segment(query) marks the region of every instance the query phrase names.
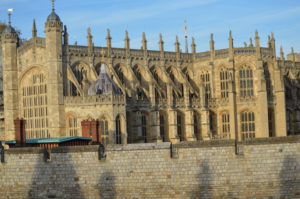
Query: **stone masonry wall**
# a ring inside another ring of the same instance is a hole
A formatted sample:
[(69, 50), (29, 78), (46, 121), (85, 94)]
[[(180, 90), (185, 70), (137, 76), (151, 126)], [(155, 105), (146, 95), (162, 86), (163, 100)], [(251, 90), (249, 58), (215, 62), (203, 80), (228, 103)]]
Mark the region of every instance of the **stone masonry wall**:
[(260, 139), (249, 142), (238, 143), (239, 155), (236, 155), (234, 141), (184, 142), (171, 147), (170, 143), (146, 144), (136, 144), (120, 146), (109, 146), (106, 150), (106, 159), (98, 161), (98, 146), (70, 147), (52, 149), (51, 162), (45, 162), (42, 149), (33, 148), (13, 149), (6, 150), (5, 163), (0, 164), (0, 199), (44, 199), (48, 198), (93, 199), (124, 199), (177, 198), (185, 199), (224, 198), (228, 199), (237, 198), (275, 199), (300, 198), (300, 137), (288, 137), (284, 138)]

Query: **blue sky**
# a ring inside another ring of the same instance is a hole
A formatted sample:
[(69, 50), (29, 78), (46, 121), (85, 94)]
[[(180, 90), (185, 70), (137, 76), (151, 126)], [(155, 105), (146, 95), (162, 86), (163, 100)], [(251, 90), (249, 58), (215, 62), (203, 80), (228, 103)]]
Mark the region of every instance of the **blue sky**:
[[(179, 35), (181, 43), (181, 48), (184, 49), (184, 20), (188, 20), (189, 32), (189, 36), (195, 36), (197, 45), (197, 51), (204, 51), (209, 49), (209, 38), (210, 33), (214, 33), (215, 37), (215, 49), (228, 48), (228, 34), (229, 30), (233, 30), (234, 43), (235, 47), (242, 46), (245, 41), (249, 44), (249, 38), (254, 36), (255, 30), (258, 30), (261, 37), (262, 45), (266, 46), (267, 36), (274, 31), (278, 48), (282, 45), (286, 53), (290, 52), (292, 45), (296, 51), (300, 51), (300, 0), (253, 0), (249, 1), (241, 0), (84, 0), (56, 0), (56, 11), (66, 26), (67, 24), (70, 37), (70, 43), (77, 41), (79, 45), (86, 45), (86, 31), (88, 27), (91, 27), (95, 45), (100, 46), (105, 45), (106, 28), (110, 28), (112, 34), (114, 47), (123, 47), (124, 31), (128, 30), (131, 41), (131, 48), (140, 48), (142, 32), (146, 32), (148, 43), (148, 48), (154, 50), (158, 49), (158, 44), (159, 33), (163, 33), (165, 44), (165, 50), (174, 50), (175, 35)], [(0, 20), (7, 22), (7, 8), (14, 8), (13, 21), (13, 25), (22, 31), (22, 37), (27, 38), (31, 38), (31, 29), (33, 17), (37, 23), (39, 36), (44, 36), (43, 28), (45, 21), (51, 10), (51, 0), (0, 0)]]

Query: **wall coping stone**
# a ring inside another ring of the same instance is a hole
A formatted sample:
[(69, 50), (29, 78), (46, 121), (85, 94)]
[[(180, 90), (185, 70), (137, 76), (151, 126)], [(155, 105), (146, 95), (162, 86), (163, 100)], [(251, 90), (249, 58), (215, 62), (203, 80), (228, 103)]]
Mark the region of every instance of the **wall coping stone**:
[[(159, 143), (142, 143), (134, 144), (118, 145), (114, 144), (106, 146), (105, 151), (122, 151), (145, 150), (153, 150), (166, 149), (170, 149), (171, 143), (169, 142), (163, 142)], [(199, 148), (222, 147), (235, 147), (235, 140), (208, 140), (206, 141), (194, 141), (188, 142), (186, 141), (175, 144), (171, 145), (175, 148)], [(251, 140), (240, 141), (236, 144), (240, 145), (260, 145), (277, 144), (296, 143), (300, 143), (300, 135), (283, 137), (265, 138), (258, 138)], [(88, 145), (86, 146), (74, 146), (56, 147), (52, 148), (51, 153), (72, 153), (76, 152), (80, 153), (81, 152), (98, 152), (99, 145)], [(37, 154), (44, 153), (44, 148), (34, 147), (23, 147), (19, 148), (11, 148), (6, 150), (7, 154)]]

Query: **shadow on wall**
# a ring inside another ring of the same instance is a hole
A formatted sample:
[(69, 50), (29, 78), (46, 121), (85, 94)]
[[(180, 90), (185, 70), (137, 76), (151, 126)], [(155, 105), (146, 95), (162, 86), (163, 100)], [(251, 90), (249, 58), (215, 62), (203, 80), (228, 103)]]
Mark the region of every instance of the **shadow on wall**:
[(209, 166), (209, 161), (205, 159), (204, 161), (203, 159), (200, 165), (200, 170), (198, 175), (199, 183), (199, 188), (192, 193), (191, 198), (196, 199), (213, 199), (213, 190), (211, 184), (212, 186), (212, 174), (211, 176), (212, 171)]
[(288, 198), (300, 198), (300, 166), (298, 161), (296, 155), (286, 155), (284, 159), (280, 175), (280, 193), (281, 197)]
[(28, 193), (27, 199), (37, 199), (35, 198), (43, 199), (47, 199), (51, 198), (58, 199), (65, 198), (80, 199), (84, 199), (84, 196), (81, 191), (79, 186), (80, 178), (76, 174), (73, 163), (72, 156), (70, 153), (58, 153), (54, 154), (51, 154), (51, 161), (45, 163), (43, 155), (40, 155), (36, 163), (33, 174), (31, 187)]
[(116, 198), (115, 181), (115, 177), (112, 172), (108, 171), (103, 172), (100, 177), (99, 184), (100, 188), (99, 189), (100, 199), (114, 199)]

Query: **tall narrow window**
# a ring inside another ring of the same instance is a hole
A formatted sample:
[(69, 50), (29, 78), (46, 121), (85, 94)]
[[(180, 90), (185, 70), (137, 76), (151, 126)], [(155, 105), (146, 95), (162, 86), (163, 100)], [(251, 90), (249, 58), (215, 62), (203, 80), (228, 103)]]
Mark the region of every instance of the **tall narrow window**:
[(210, 80), (210, 76), (208, 72), (201, 74), (201, 78), (203, 85), (204, 83), (205, 95), (205, 99), (207, 100), (211, 99), (211, 93)]
[(101, 141), (103, 145), (107, 145), (109, 142), (109, 138), (108, 125), (108, 121), (106, 119), (103, 119), (101, 120), (100, 121), (101, 138)]
[(69, 136), (78, 136), (78, 129), (77, 122), (77, 118), (73, 117), (69, 117), (67, 123), (68, 121), (68, 127), (67, 125), (69, 132)]
[(194, 125), (194, 134), (197, 138), (199, 140), (201, 139), (200, 130), (200, 125), (199, 127), (200, 119), (198, 113), (195, 112), (193, 117)]
[(228, 71), (221, 71), (220, 74), (220, 84), (221, 98), (228, 98), (229, 81), (229, 75)]
[(165, 131), (165, 120), (164, 115), (160, 115), (160, 136), (163, 142), (167, 141), (166, 140)]
[(230, 132), (230, 117), (228, 113), (223, 113), (221, 117), (222, 119), (222, 133), (225, 134), (229, 134)]
[(253, 71), (249, 68), (245, 68), (241, 69), (239, 74), (240, 78), (240, 97), (244, 98), (248, 97), (252, 97), (254, 95), (253, 84)]
[(121, 144), (122, 143), (121, 138), (121, 126), (120, 117), (119, 115), (116, 119), (116, 131), (115, 144)]
[(183, 137), (182, 126), (182, 117), (178, 112), (177, 119), (177, 133), (180, 140), (181, 141), (183, 141)]
[(246, 111), (241, 113), (241, 126), (242, 138), (243, 140), (248, 139), (256, 138), (255, 137), (255, 116), (253, 112), (248, 112)]
[(141, 117), (142, 121), (142, 127), (141, 125), (142, 129), (142, 137), (145, 143), (147, 142), (147, 120), (146, 115), (142, 115), (142, 119)]
[(269, 109), (268, 112), (268, 117), (269, 133), (269, 137), (275, 137), (275, 120), (274, 111), (273, 109)]

